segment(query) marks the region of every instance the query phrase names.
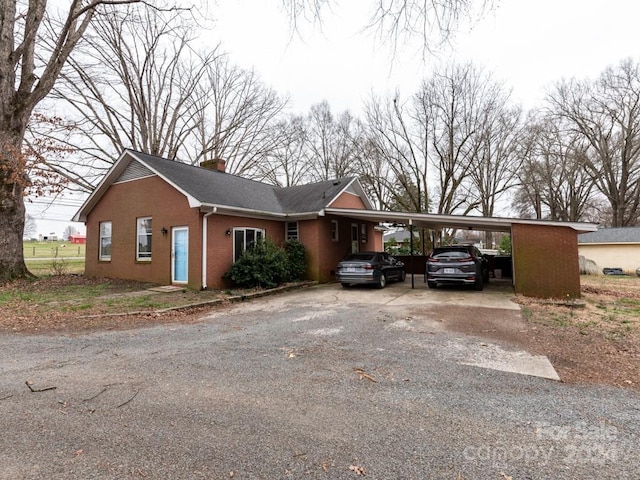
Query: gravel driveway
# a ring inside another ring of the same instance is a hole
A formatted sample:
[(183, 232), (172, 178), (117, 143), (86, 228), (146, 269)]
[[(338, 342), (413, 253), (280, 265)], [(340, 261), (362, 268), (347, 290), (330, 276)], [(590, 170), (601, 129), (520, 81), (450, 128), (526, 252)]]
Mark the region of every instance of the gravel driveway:
[(195, 325), (174, 325), (73, 336), (30, 336), (8, 335), (0, 337), (0, 467), (0, 478), (147, 478), (276, 479), (280, 478), (467, 479), (569, 479), (596, 478), (637, 479), (640, 468), (640, 396), (631, 390), (575, 385), (469, 365), (464, 356), (483, 347), (507, 350), (511, 347), (448, 331), (424, 313), (389, 302), (363, 303), (370, 290), (331, 288), (288, 293), (215, 311)]

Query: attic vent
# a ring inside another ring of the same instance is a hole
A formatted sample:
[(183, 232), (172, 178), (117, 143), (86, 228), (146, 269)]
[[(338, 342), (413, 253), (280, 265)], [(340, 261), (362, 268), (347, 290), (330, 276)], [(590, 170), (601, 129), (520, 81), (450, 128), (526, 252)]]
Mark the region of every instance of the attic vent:
[(138, 179), (146, 177), (154, 176), (156, 174), (138, 161), (132, 161), (114, 183), (120, 183)]
[(358, 195), (358, 194), (354, 186), (352, 185), (350, 185), (349, 188), (347, 188), (346, 192), (356, 195)]

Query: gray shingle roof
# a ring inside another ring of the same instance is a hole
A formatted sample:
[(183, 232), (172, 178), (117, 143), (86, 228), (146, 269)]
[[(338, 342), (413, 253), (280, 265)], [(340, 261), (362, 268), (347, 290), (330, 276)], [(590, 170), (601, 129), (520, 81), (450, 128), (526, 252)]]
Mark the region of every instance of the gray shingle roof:
[(159, 157), (132, 151), (131, 153), (167, 179), (202, 203), (207, 204), (241, 208), (258, 211), (284, 214), (317, 212), (321, 210), (353, 180), (353, 178), (326, 181), (293, 187), (282, 188), (215, 170), (198, 167)]
[(578, 235), (578, 243), (640, 243), (640, 227), (623, 227), (619, 228), (604, 228), (594, 232), (584, 233)]

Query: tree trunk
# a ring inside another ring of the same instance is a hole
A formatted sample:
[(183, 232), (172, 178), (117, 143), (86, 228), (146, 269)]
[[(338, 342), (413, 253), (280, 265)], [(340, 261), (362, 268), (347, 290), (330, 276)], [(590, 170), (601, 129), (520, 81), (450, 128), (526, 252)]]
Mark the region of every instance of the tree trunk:
[(25, 175), (20, 156), (21, 138), (17, 135), (12, 135), (5, 132), (0, 132), (0, 172), (0, 285), (21, 278), (30, 276), (24, 261), (23, 244), (22, 240), (25, 218), (25, 208), (23, 196)]

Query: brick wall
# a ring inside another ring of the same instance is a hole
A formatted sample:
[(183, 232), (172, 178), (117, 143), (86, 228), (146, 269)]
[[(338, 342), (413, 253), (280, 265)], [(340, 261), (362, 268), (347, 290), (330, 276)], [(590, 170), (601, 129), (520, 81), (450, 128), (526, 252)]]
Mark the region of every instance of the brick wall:
[(577, 241), (577, 233), (572, 228), (514, 224), (512, 228), (512, 242), (515, 292), (529, 296), (543, 298), (578, 298), (580, 294), (580, 283)]
[(361, 198), (357, 195), (348, 192), (344, 192), (333, 201), (328, 207), (334, 208), (357, 209), (364, 209), (366, 208)]
[[(189, 227), (189, 244), (188, 287), (197, 289), (201, 286), (201, 224), (198, 210), (190, 208), (184, 196), (157, 176), (110, 186), (100, 201), (89, 214), (86, 222), (87, 238), (85, 275), (92, 277), (100, 276), (166, 284), (171, 283), (171, 226)], [(137, 225), (137, 217), (152, 217), (152, 261), (136, 261)], [(100, 221), (112, 221), (112, 247), (110, 261), (99, 261), (99, 225)], [(167, 231), (166, 236), (161, 233), (163, 226)]]
[[(285, 238), (285, 222), (214, 214), (208, 217), (207, 235), (208, 239), (207, 287), (211, 289), (226, 287), (223, 276), (231, 266), (233, 262), (233, 247), (234, 243), (233, 228), (247, 228), (264, 229), (266, 237), (279, 245), (283, 243)], [(231, 231), (231, 235), (227, 235), (227, 230)]]

